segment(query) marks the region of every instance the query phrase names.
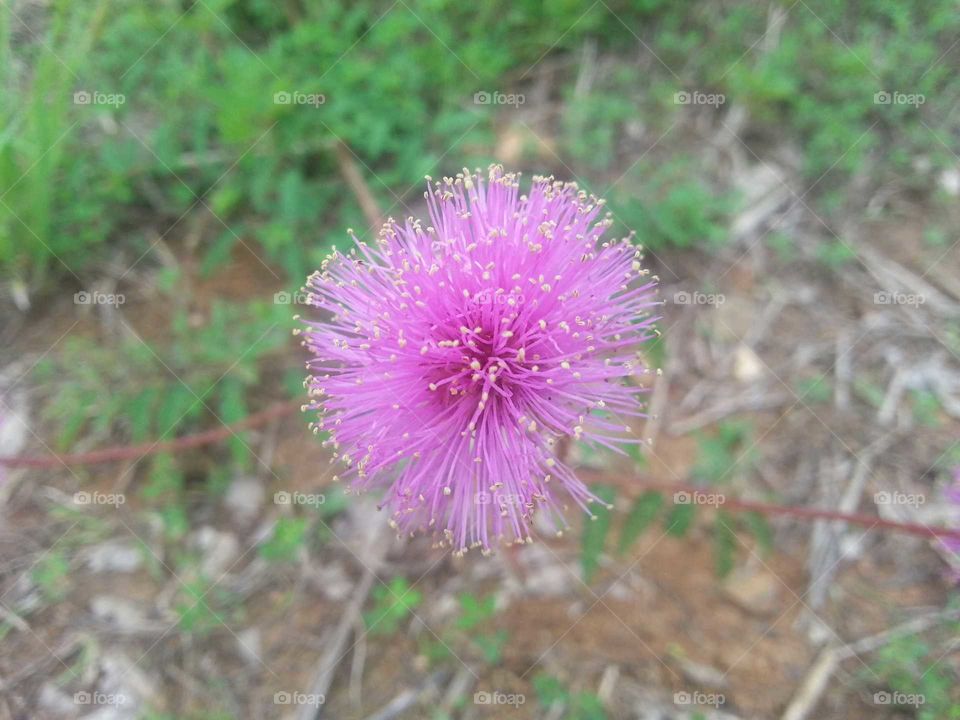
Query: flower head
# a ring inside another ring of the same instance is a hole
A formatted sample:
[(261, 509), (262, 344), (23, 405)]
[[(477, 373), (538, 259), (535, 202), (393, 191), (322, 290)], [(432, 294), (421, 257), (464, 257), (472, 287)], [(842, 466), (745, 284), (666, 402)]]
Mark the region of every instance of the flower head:
[(410, 217), (403, 225), (388, 219), (373, 247), (356, 239), (347, 254), (334, 250), (307, 282), (308, 301), (324, 315), (306, 322), (304, 345), (310, 351), (307, 408), (320, 411), (314, 430), (327, 432), (336, 457), (348, 467), (341, 475), (355, 492), (384, 486), (393, 526), (402, 532), (433, 531), (460, 553), (473, 546), (488, 551), (493, 541), (529, 542), (533, 511), (544, 512), (560, 531), (567, 499), (587, 510), (596, 499), (558, 455), (558, 440), (566, 436), (615, 449), (623, 442), (639, 442), (626, 422), (643, 415), (636, 376), (649, 371), (637, 355), (638, 345), (654, 337), (655, 282), (641, 266), (641, 252), (628, 238), (608, 242), (600, 239), (613, 220), (601, 216), (604, 202), (579, 190), (576, 184), (535, 176), (529, 196), (520, 193), (519, 177), (492, 166), (485, 181), (479, 171), (428, 183), (429, 227)]

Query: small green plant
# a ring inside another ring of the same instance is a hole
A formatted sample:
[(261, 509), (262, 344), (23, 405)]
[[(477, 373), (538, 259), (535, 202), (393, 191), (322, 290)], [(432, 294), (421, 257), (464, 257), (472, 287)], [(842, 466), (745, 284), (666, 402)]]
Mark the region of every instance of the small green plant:
[[(768, 554), (773, 550), (773, 532), (765, 518), (757, 512), (750, 512), (735, 516), (723, 509), (726, 496), (712, 489), (702, 491), (697, 489), (679, 490), (673, 494), (672, 502), (666, 503), (662, 493), (656, 490), (648, 490), (634, 501), (621, 527), (618, 552), (623, 555), (634, 545), (641, 534), (655, 522), (658, 517), (662, 517), (664, 533), (680, 539), (692, 528), (700, 507), (706, 505), (715, 509), (712, 531), (715, 565), (718, 576), (723, 577), (733, 568), (737, 547), (740, 543), (737, 533), (744, 532), (753, 537), (760, 552)], [(752, 427), (747, 421), (731, 420), (720, 423), (715, 433), (701, 436), (697, 443), (697, 460), (690, 475), (698, 486), (715, 486), (727, 483), (731, 473), (753, 462), (753, 454), (750, 442)]]
[(797, 383), (796, 394), (802, 402), (810, 404), (822, 404), (828, 402), (831, 398), (833, 394), (833, 388), (825, 375), (813, 378), (804, 378)]
[(711, 485), (729, 482), (730, 473), (740, 470), (742, 463), (749, 465), (753, 458), (749, 440), (753, 430), (749, 422), (736, 420), (729, 420), (720, 423), (714, 435), (701, 435), (698, 439), (697, 461), (692, 471), (692, 477), (698, 484)]
[(502, 652), (508, 638), (507, 632), (501, 629), (490, 633), (488, 628), (496, 614), (495, 599), (494, 595), (479, 597), (469, 593), (463, 593), (459, 599), (459, 612), (452, 628), (443, 632), (441, 638), (427, 637), (421, 639), (420, 651), (433, 665), (448, 661), (454, 656), (452, 648), (457, 648), (456, 655), (463, 658), (472, 651), (480, 656), (485, 663), (492, 666), (498, 664), (502, 658)]
[(373, 607), (369, 610), (364, 612), (363, 616), (368, 632), (379, 634), (391, 634), (397, 631), (400, 625), (423, 600), (422, 593), (410, 587), (406, 579), (402, 577), (394, 577), (388, 585), (380, 584), (374, 588), (371, 594), (373, 599)]
[(659, 513), (663, 504), (663, 494), (656, 491), (647, 491), (636, 500), (631, 508), (623, 525), (619, 541), (619, 553), (624, 554), (655, 519)]
[[(916, 633), (897, 637), (877, 652), (875, 661), (871, 663), (870, 673), (864, 672), (865, 679), (874, 685), (879, 677), (886, 685), (874, 694), (874, 703), (901, 706), (919, 720), (960, 720), (960, 695), (957, 691), (958, 679), (950, 664), (943, 662), (944, 652), (938, 645), (932, 646)], [(956, 637), (960, 629), (960, 623), (954, 621), (946, 624), (942, 638)]]
[(912, 413), (915, 420), (918, 424), (928, 427), (935, 428), (940, 426), (942, 422), (941, 417), (941, 407), (936, 394), (925, 390), (913, 390), (910, 394)]
[(69, 593), (69, 574), (70, 564), (63, 551), (59, 549), (52, 549), (42, 556), (31, 571), (31, 577), (47, 600), (51, 602), (56, 602), (62, 599)]
[(816, 256), (828, 269), (836, 269), (853, 262), (858, 257), (850, 245), (839, 240), (834, 241), (826, 241), (820, 244), (816, 250)]
[[(289, 306), (255, 301), (245, 304), (216, 302), (203, 328), (189, 321), (185, 309), (174, 313), (168, 339), (158, 342), (128, 336), (112, 344), (80, 336), (66, 338), (60, 351), (44, 358), (33, 370), (34, 381), (48, 392), (43, 414), (45, 420), (53, 424), (58, 447), (69, 448), (81, 434), (100, 443), (116, 433), (136, 442), (167, 439), (185, 430), (197, 428), (204, 416), (213, 415), (225, 424), (240, 420), (248, 414), (246, 393), (259, 383), (259, 362), (286, 345), (291, 320)], [(231, 457), (241, 468), (249, 463), (249, 452), (241, 435), (231, 439)]]
[(615, 209), (615, 219), (636, 232), (644, 245), (656, 250), (669, 247), (684, 248), (694, 247), (717, 248), (726, 237), (726, 219), (732, 207), (731, 199), (720, 196), (692, 170), (693, 161), (679, 158), (662, 165), (643, 163), (628, 174), (611, 192), (610, 202)]
[(277, 522), (269, 539), (259, 549), (261, 557), (272, 562), (291, 562), (297, 559), (300, 549), (305, 545), (308, 528), (308, 519), (304, 517), (282, 517)]
[(608, 506), (612, 506), (615, 498), (615, 491), (608, 486), (596, 485), (592, 489), (601, 502), (590, 505), (592, 515), (585, 517), (584, 527), (581, 538), (581, 564), (584, 582), (589, 584), (599, 568), (600, 557), (603, 552), (610, 531), (612, 513)]
[(182, 632), (197, 635), (205, 635), (229, 622), (236, 614), (239, 601), (232, 593), (218, 586), (211, 587), (208, 581), (198, 578), (186, 582), (174, 604), (174, 609), (178, 617), (178, 626)]
[(558, 707), (563, 709), (562, 720), (607, 720), (608, 717), (599, 698), (592, 692), (571, 692), (558, 678), (544, 674), (539, 674), (533, 678), (533, 685), (540, 705), (547, 711), (553, 711)]

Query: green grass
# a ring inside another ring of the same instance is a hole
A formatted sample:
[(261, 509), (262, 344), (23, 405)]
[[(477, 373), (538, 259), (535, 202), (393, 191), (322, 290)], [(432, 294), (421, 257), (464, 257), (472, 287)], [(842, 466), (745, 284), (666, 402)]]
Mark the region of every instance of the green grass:
[[(138, 229), (145, 218), (175, 239), (183, 214), (207, 205), (228, 225), (202, 241), (208, 269), (216, 269), (238, 237), (250, 237), (289, 279), (297, 282), (316, 264), (325, 246), (349, 224), (364, 229), (363, 217), (343, 186), (330, 148), (340, 138), (357, 154), (380, 202), (402, 216), (407, 211), (396, 199), (428, 172), (439, 173), (492, 159), (495, 116), (513, 110), (472, 103), (476, 91), (525, 92), (532, 67), (550, 56), (579, 60), (586, 39), (595, 42), (601, 70), (582, 92), (574, 92), (578, 66), (555, 74), (560, 161), (603, 192), (645, 151), (650, 155), (611, 190), (611, 210), (651, 246), (714, 247), (725, 239), (725, 219), (736, 203), (724, 178), (705, 178), (700, 158), (677, 156), (687, 137), (670, 137), (694, 109), (673, 102), (676, 91), (715, 93), (748, 110), (754, 145), (792, 142), (803, 148), (803, 173), (818, 189), (807, 201), (827, 213), (844, 205), (849, 178), (867, 169), (878, 182), (895, 176), (913, 189), (932, 189), (936, 171), (954, 162), (949, 147), (959, 120), (949, 111), (960, 88), (951, 44), (960, 29), (960, 18), (949, 0), (838, 5), (824, 0), (779, 4), (787, 13), (776, 44), (762, 42), (769, 16), (767, 5), (728, 6), (709, 0), (674, 6), (664, 2), (554, 3), (498, 1), (467, 9), (451, 0), (364, 0), (349, 4), (217, 0), (188, 7), (172, 0), (140, 5), (114, 0), (82, 3), (59, 1), (46, 8), (27, 33), (8, 4), (0, 12), (0, 197), (0, 273), (40, 293), (53, 277), (70, 277), (122, 246), (138, 257), (150, 244)], [(124, 95), (123, 105), (73, 104), (73, 93), (82, 90)], [(275, 104), (277, 92), (323, 94), (323, 105)], [(925, 96), (923, 105), (874, 103), (874, 94), (885, 91)], [(845, 259), (828, 249), (823, 261), (832, 265)], [(623, 142), (640, 128), (643, 136), (633, 148)], [(914, 167), (917, 156), (928, 161), (929, 171)], [(636, 34), (646, 45), (638, 62)]]

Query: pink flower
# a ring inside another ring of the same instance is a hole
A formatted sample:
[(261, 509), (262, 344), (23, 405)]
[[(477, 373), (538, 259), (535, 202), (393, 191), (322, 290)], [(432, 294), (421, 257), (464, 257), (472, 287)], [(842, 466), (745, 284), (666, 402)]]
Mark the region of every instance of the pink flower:
[(628, 239), (600, 241), (611, 220), (599, 219), (604, 204), (572, 184), (535, 176), (529, 196), (520, 194), (519, 176), (493, 166), (486, 182), (479, 171), (428, 183), (429, 227), (411, 218), (402, 225), (389, 219), (372, 248), (351, 234), (355, 246), (346, 255), (335, 250), (308, 280), (309, 303), (326, 312), (305, 325), (303, 345), (311, 352), (308, 408), (320, 411), (315, 431), (326, 431), (352, 491), (386, 487), (384, 502), (398, 531), (439, 531), (458, 553), (477, 546), (488, 552), (492, 539), (529, 543), (533, 511), (545, 512), (558, 530), (565, 526), (562, 495), (589, 512), (588, 504), (597, 500), (557, 454), (557, 440), (565, 435), (613, 449), (636, 440), (625, 419), (644, 417), (634, 376), (649, 372), (637, 355), (640, 344), (654, 337), (655, 282), (640, 265), (641, 253)]

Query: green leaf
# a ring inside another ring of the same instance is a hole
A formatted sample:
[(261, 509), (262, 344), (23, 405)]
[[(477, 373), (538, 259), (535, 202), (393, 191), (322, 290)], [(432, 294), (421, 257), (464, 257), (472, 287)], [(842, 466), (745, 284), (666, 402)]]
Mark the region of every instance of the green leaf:
[(773, 549), (774, 541), (772, 528), (765, 517), (760, 512), (752, 511), (747, 513), (743, 516), (743, 520), (749, 532), (756, 540), (763, 556), (771, 553)]
[(374, 607), (363, 614), (368, 631), (385, 634), (393, 633), (398, 629), (399, 625), (422, 601), (422, 594), (418, 591), (412, 589), (404, 577), (396, 577), (391, 580), (389, 587), (382, 584), (374, 588), (371, 594), (374, 601)]
[(307, 518), (293, 517), (283, 517), (278, 520), (274, 528), (271, 538), (260, 547), (260, 554), (264, 559), (277, 562), (293, 562), (296, 558), (300, 547), (304, 544), (308, 523)]
[(224, 265), (230, 259), (230, 255), (233, 248), (238, 239), (237, 230), (232, 231), (225, 231), (219, 235), (215, 241), (209, 246), (204, 254), (199, 270), (201, 276), (206, 277), (210, 277), (215, 269)]
[(590, 508), (593, 513), (585, 523), (582, 536), (581, 560), (584, 582), (590, 583), (599, 566), (599, 559), (604, 549), (606, 539), (609, 533), (611, 522), (611, 512), (607, 506), (612, 505), (615, 495), (613, 488), (601, 485), (596, 485), (591, 489), (602, 502), (590, 504)]
[(558, 678), (544, 674), (538, 674), (533, 679), (532, 683), (540, 703), (544, 708), (549, 709), (559, 704), (566, 704), (569, 700), (569, 693)]
[(571, 720), (607, 720), (607, 715), (603, 707), (601, 700), (595, 694), (588, 692), (581, 692), (574, 695), (570, 716)]
[[(248, 414), (244, 386), (238, 379), (229, 377), (222, 380), (219, 387), (219, 408), (220, 420), (225, 424), (232, 424), (243, 420)], [(242, 433), (231, 433), (229, 444), (233, 461), (240, 468), (248, 467), (251, 453)]]
[(456, 627), (467, 632), (495, 615), (495, 598), (493, 594), (480, 599), (469, 593), (465, 593), (460, 597), (461, 614), (456, 623)]
[(158, 387), (148, 387), (137, 394), (126, 406), (126, 413), (130, 426), (131, 438), (134, 443), (144, 442), (150, 437), (153, 424), (155, 408), (160, 396), (160, 391)]
[(732, 525), (733, 519), (729, 514), (723, 511), (718, 511), (714, 525), (714, 557), (716, 574), (721, 578), (726, 577), (733, 568), (736, 545), (737, 541), (735, 532)]
[(665, 526), (667, 533), (675, 537), (683, 537), (690, 527), (694, 518), (696, 506), (692, 502), (687, 504), (674, 504), (665, 521)]
[(474, 639), (474, 642), (481, 651), (487, 663), (493, 665), (498, 664), (502, 657), (502, 651), (508, 639), (508, 635), (507, 631), (502, 629), (497, 631), (491, 636), (481, 636)]
[(618, 552), (622, 554), (628, 550), (642, 533), (655, 519), (664, 501), (662, 493), (651, 490), (640, 496), (634, 503), (624, 523), (620, 537)]
[(31, 572), (31, 577), (47, 599), (51, 601), (58, 601), (67, 595), (68, 590), (67, 586), (69, 578), (69, 562), (61, 551), (57, 549), (47, 553), (34, 567)]

